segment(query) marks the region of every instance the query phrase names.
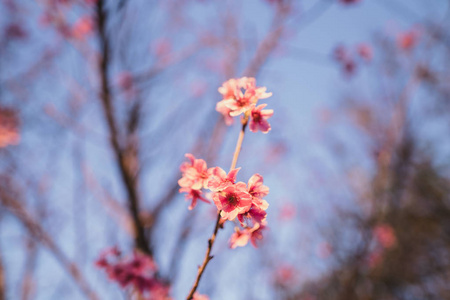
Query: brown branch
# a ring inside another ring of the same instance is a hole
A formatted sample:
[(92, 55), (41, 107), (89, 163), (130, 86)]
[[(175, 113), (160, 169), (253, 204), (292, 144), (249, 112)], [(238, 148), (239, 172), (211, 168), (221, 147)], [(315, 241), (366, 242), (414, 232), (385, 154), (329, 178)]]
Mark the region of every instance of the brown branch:
[[(213, 258), (210, 254), (217, 235), (218, 230), (220, 226), (221, 214), (220, 210), (217, 215), (217, 218), (215, 226), (214, 231), (211, 237), (208, 241), (208, 247), (202, 265), (199, 267), (196, 279), (190, 292), (186, 299), (191, 300), (198, 287), (199, 282), (204, 272), (209, 261)], [(241, 149), (246, 127), (248, 122), (248, 116), (242, 121), (242, 128), (240, 132), (234, 153), (232, 163), (230, 169), (231, 170), (235, 169), (238, 157)]]
[(139, 216), (139, 198), (137, 190), (137, 183), (126, 155), (125, 151), (120, 144), (118, 125), (114, 114), (114, 110), (112, 100), (108, 75), (110, 54), (110, 46), (106, 31), (107, 14), (106, 9), (104, 4), (104, 0), (99, 0), (97, 3), (97, 21), (101, 52), (101, 57), (99, 63), (99, 69), (101, 85), (101, 89), (100, 98), (110, 134), (110, 144), (115, 155), (118, 168), (127, 193), (130, 212), (133, 220), (135, 233), (135, 247), (150, 255), (152, 254)]

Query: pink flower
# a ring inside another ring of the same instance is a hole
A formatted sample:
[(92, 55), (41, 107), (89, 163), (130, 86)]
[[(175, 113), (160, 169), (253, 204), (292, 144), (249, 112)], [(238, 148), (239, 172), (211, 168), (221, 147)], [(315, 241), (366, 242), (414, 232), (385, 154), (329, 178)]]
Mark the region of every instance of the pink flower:
[(235, 228), (235, 231), (230, 238), (229, 243), (229, 245), (231, 249), (235, 249), (237, 247), (241, 247), (246, 246), (250, 238), (250, 233), (248, 229), (240, 230), (239, 228)]
[(225, 188), (222, 191), (213, 193), (213, 200), (217, 207), (221, 212), (221, 216), (226, 219), (231, 220), (235, 219), (237, 215), (247, 212), (250, 208), (252, 203), (252, 197), (247, 191), (246, 184), (242, 182), (238, 182), (238, 183), (230, 185)]
[(219, 101), (216, 105), (216, 111), (223, 115), (226, 125), (230, 126), (231, 125), (233, 124), (233, 118), (234, 117), (230, 116), (231, 109), (230, 109), (226, 106), (225, 105), (223, 101)]
[(197, 292), (193, 295), (193, 296), (192, 300), (209, 300), (209, 297), (205, 295), (202, 295)]
[(212, 168), (208, 170), (206, 162), (202, 159), (196, 159), (193, 155), (189, 153), (185, 155), (189, 160), (189, 162), (186, 162), (181, 165), (180, 169), (182, 173), (182, 178), (178, 182), (180, 186), (184, 188), (188, 187), (194, 190), (199, 190), (208, 186), (208, 182), (213, 169)]
[(215, 192), (220, 191), (226, 188), (226, 187), (235, 183), (237, 174), (241, 168), (237, 168), (232, 170), (227, 174), (223, 169), (219, 167), (215, 167), (212, 171), (212, 175), (208, 183), (208, 187), (211, 191)]
[(184, 192), (188, 194), (185, 195), (185, 199), (187, 200), (191, 199), (192, 201), (188, 209), (191, 210), (196, 207), (197, 201), (198, 200), (200, 200), (207, 203), (210, 203), (210, 201), (203, 197), (203, 194), (201, 190), (195, 190), (191, 188), (187, 187), (181, 187), (179, 191), (180, 193)]
[(267, 213), (265, 211), (258, 207), (253, 204), (252, 204), (251, 208), (246, 212), (238, 215), (238, 219), (240, 222), (242, 226), (247, 225), (252, 227), (257, 224), (265, 224), (266, 222)]
[(258, 223), (249, 231), (251, 232), (250, 239), (251, 244), (256, 248), (257, 248), (257, 241), (262, 240), (263, 236), (262, 232), (266, 227), (265, 225), (259, 224)]
[(268, 105), (266, 104), (262, 104), (260, 105), (252, 108), (250, 116), (251, 116), (251, 121), (250, 119), (249, 127), (252, 132), (256, 132), (259, 130), (264, 133), (267, 133), (271, 128), (270, 124), (266, 120), (273, 115), (273, 109), (263, 110), (262, 109)]
[[(256, 104), (259, 99), (264, 99), (270, 97), (272, 93), (266, 93), (266, 87), (256, 87), (256, 82), (254, 78), (243, 77), (239, 79), (231, 79), (224, 83), (218, 90), (223, 96), (223, 100), (216, 106), (216, 110), (224, 115), (228, 115), (232, 117), (245, 113), (251, 110), (252, 106)], [(227, 112), (225, 108), (230, 109)]]
[(248, 184), (248, 191), (250, 195), (252, 195), (253, 199), (253, 203), (260, 208), (264, 210), (268, 208), (269, 204), (264, 200), (262, 198), (268, 195), (269, 191), (269, 189), (267, 186), (263, 185), (263, 177), (259, 174), (255, 174), (249, 179)]
[(223, 95), (223, 99), (234, 99), (236, 94), (239, 87), (239, 83), (237, 79), (231, 79), (225, 82), (224, 82), (222, 86), (218, 88), (219, 93)]

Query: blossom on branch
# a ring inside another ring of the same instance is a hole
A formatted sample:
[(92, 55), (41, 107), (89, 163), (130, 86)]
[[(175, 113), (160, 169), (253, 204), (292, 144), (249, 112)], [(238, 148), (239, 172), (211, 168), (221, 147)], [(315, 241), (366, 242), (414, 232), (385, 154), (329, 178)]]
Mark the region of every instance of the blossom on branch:
[(223, 169), (219, 167), (215, 167), (212, 172), (212, 176), (209, 181), (208, 183), (208, 187), (210, 190), (215, 192), (220, 191), (226, 188), (226, 187), (235, 183), (237, 174), (241, 168), (237, 168), (232, 170), (227, 174)]
[(257, 132), (258, 130), (266, 134), (269, 130), (270, 132), (271, 127), (267, 120), (269, 118), (273, 115), (273, 111), (272, 109), (262, 110), (268, 105), (266, 104), (262, 104), (260, 105), (252, 108), (250, 116), (251, 117), (249, 125), (249, 127), (252, 132)]
[(110, 279), (117, 282), (122, 288), (130, 288), (133, 292), (137, 292), (141, 297), (141, 299), (151, 299), (166, 300), (171, 299), (169, 296), (169, 287), (163, 283), (156, 277), (157, 267), (152, 258), (138, 251), (134, 251), (131, 257), (122, 258), (119, 250), (115, 247), (103, 252), (96, 262), (96, 266), (102, 269), (104, 269)]
[(224, 98), (216, 104), (216, 110), (224, 116), (228, 126), (232, 123), (232, 117), (234, 117), (242, 114), (247, 115), (260, 99), (264, 99), (270, 97), (273, 93), (267, 93), (265, 87), (257, 87), (255, 78), (247, 77), (243, 77), (239, 79), (231, 79), (225, 82), (218, 90)]
[(189, 162), (184, 162), (180, 167), (182, 174), (182, 178), (177, 182), (181, 187), (179, 191), (187, 193), (185, 197), (192, 200), (191, 205), (188, 207), (191, 211), (196, 205), (198, 199), (205, 202), (210, 203), (207, 199), (203, 197), (202, 189), (207, 187), (211, 176), (213, 171), (213, 168), (208, 169), (206, 162), (202, 159), (196, 159), (193, 155), (189, 153), (185, 155), (189, 160)]
[(246, 213), (250, 209), (252, 202), (252, 197), (247, 191), (246, 184), (242, 182), (238, 182), (238, 183), (230, 185), (221, 191), (214, 193), (212, 197), (214, 202), (217, 207), (221, 212), (221, 216), (231, 221), (236, 218), (238, 214)]

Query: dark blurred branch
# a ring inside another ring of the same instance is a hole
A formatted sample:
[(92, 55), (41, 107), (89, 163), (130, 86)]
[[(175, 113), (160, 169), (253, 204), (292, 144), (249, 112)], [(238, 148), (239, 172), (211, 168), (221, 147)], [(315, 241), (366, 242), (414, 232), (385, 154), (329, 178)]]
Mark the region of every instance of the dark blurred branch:
[(98, 30), (100, 42), (101, 54), (99, 65), (100, 78), (101, 82), (101, 92), (100, 96), (103, 110), (107, 123), (110, 134), (110, 141), (112, 149), (115, 155), (119, 171), (127, 193), (130, 212), (133, 219), (135, 234), (135, 244), (137, 248), (146, 253), (152, 255), (148, 241), (145, 235), (141, 220), (139, 218), (139, 198), (137, 190), (137, 183), (131, 167), (127, 159), (125, 151), (120, 144), (118, 124), (115, 117), (111, 94), (108, 74), (110, 59), (110, 46), (106, 31), (106, 26), (108, 15), (103, 0), (97, 1), (97, 14)]

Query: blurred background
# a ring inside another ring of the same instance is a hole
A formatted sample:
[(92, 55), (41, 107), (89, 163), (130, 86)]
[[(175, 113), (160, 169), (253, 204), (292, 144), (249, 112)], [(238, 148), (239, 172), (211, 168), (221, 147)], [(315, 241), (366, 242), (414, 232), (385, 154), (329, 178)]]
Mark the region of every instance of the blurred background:
[(239, 122), (227, 127), (214, 105), (222, 99), (217, 90), (228, 78), (255, 77), (258, 86), (265, 86), (274, 95), (265, 101), (274, 112), (269, 133), (247, 133), (237, 165), (242, 167), (237, 180), (246, 181), (253, 173), (261, 173), (269, 189), (268, 230), (256, 249), (249, 245), (231, 250), (227, 243), (234, 229), (231, 223), (220, 230), (212, 252), (213, 256), (198, 289), (212, 299), (406, 299), (450, 299), (450, 2), (446, 0), (251, 0), (243, 1), (185, 0), (0, 0), (0, 299), (130, 299), (130, 295), (94, 264), (103, 250), (116, 245), (127, 255), (137, 247), (152, 257), (159, 267), (158, 275), (169, 285), (173, 299), (185, 299), (193, 283), (215, 223), (216, 207), (202, 202), (191, 212), (177, 184), (185, 152), (206, 160), (209, 167), (229, 168), (239, 130)]

